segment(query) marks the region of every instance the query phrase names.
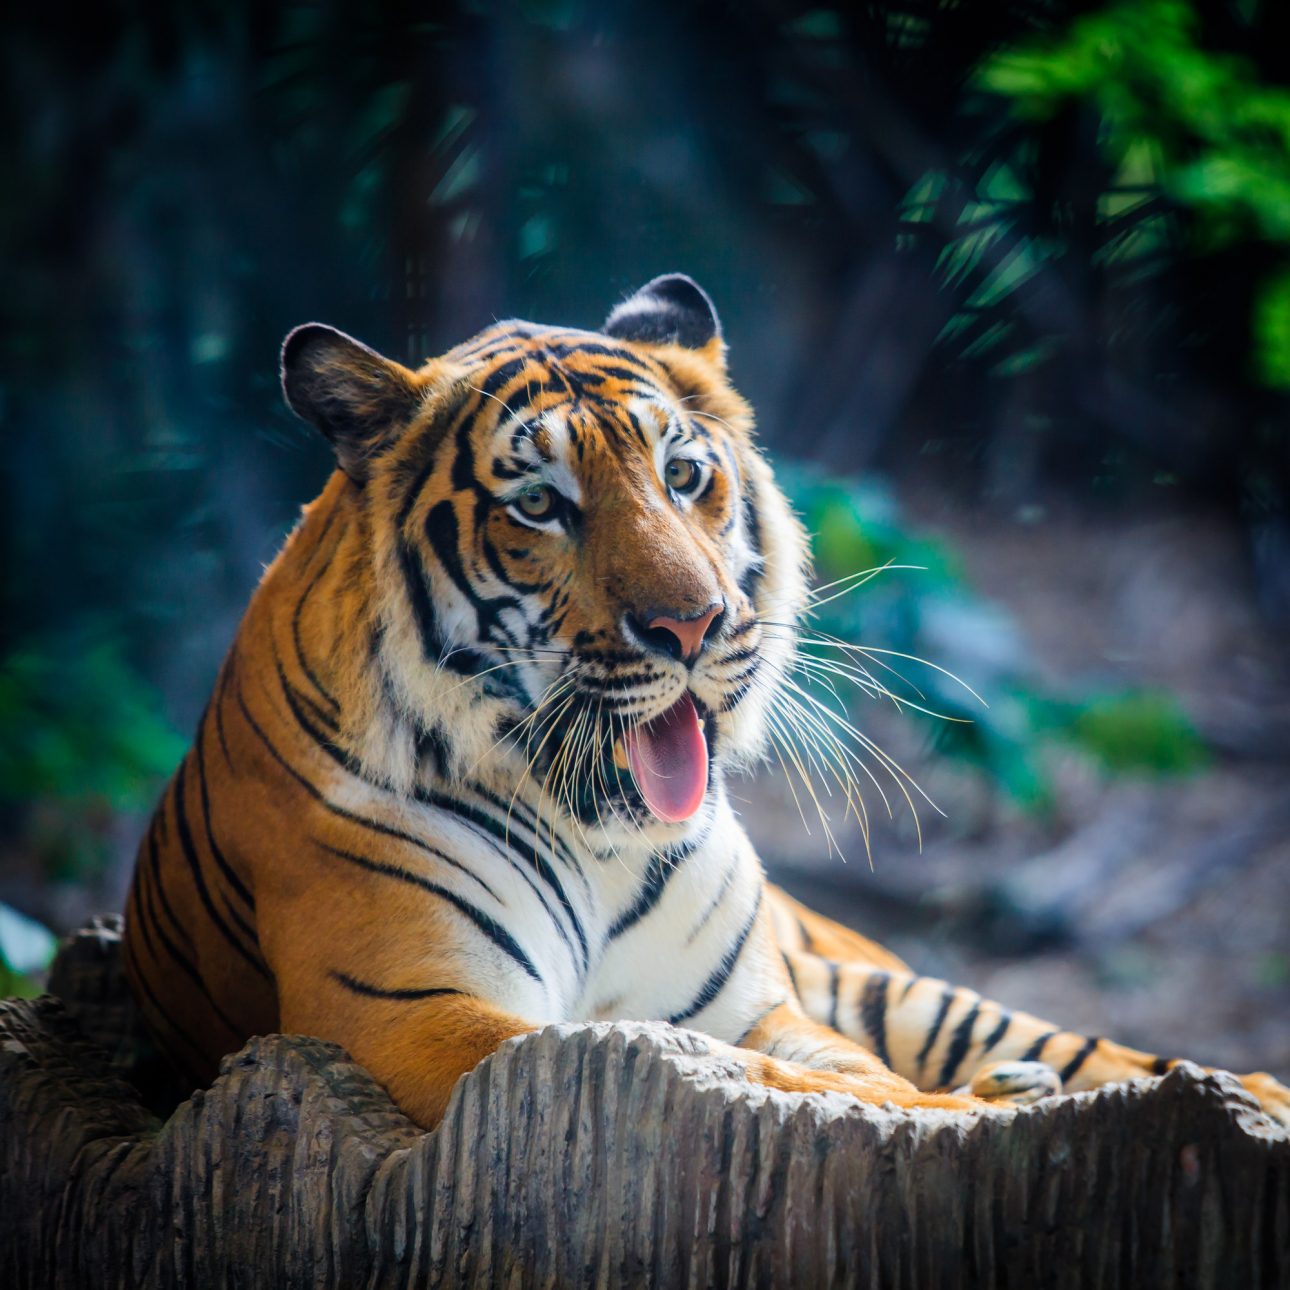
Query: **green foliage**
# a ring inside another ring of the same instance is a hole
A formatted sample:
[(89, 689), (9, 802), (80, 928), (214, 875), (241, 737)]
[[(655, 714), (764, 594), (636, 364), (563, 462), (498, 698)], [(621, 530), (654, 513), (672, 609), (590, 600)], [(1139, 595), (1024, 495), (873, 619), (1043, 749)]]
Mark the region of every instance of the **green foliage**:
[(29, 975), (15, 971), (6, 963), (2, 954), (0, 954), (0, 999), (13, 997), (24, 998), (34, 998), (42, 993), (39, 983)]
[(1158, 692), (1132, 691), (1117, 694), (1091, 695), (1077, 702), (1061, 702), (1038, 696), (1032, 701), (1032, 722), (1037, 731), (1059, 735), (1087, 751), (1111, 773), (1137, 772), (1181, 775), (1201, 768), (1207, 761), (1207, 750), (1197, 731), (1172, 697)]
[(155, 692), (126, 664), (117, 645), (107, 640), (81, 649), (64, 642), (40, 642), (18, 648), (0, 662), (0, 801), (16, 803), (42, 796), (76, 803), (98, 798), (117, 810), (132, 810), (146, 805), (158, 779), (172, 771), (183, 750), (183, 741), (165, 724)]
[[(1241, 58), (1200, 47), (1196, 10), (1182, 0), (1135, 0), (1077, 19), (1064, 34), (1002, 50), (982, 64), (977, 84), (1012, 101), (1017, 115), (1037, 122), (1050, 119), (1072, 100), (1090, 101), (1100, 114), (1102, 144), (1110, 164), (1119, 168), (1144, 157), (1161, 192), (1195, 216), (1194, 235), (1200, 251), (1215, 251), (1259, 239), (1290, 255), (1290, 89), (1261, 83), (1255, 70)], [(1290, 269), (1282, 269), (1262, 284), (1253, 319), (1258, 373), (1269, 385), (1290, 386)]]
[(19, 645), (0, 662), (0, 807), (50, 807), (29, 829), (52, 875), (63, 877), (97, 868), (103, 859), (103, 834), (112, 813), (137, 811), (150, 805), (160, 783), (181, 757), (184, 744), (161, 714), (159, 697), (125, 660), (119, 646), (110, 639), (87, 644), (77, 640), (48, 638)]
[[(0, 233), (9, 252), (0, 474), (10, 546), (3, 610), (28, 636), (0, 665), (0, 806), (22, 811), (23, 842), (60, 874), (95, 866), (114, 810), (143, 806), (180, 753), (152, 695), (124, 659), (166, 679), (180, 726), (190, 724), (256, 576), (331, 465), (325, 446), (279, 407), (273, 355), (288, 326), (326, 318), (398, 356), (419, 361), (494, 317), (512, 315), (595, 325), (614, 296), (669, 268), (693, 272), (721, 303), (737, 379), (773, 440), (849, 472), (905, 445), (937, 458), (969, 495), (1003, 459), (1018, 499), (1036, 482), (1080, 497), (1126, 474), (1208, 494), (1254, 522), (1282, 522), (1287, 494), (1286, 401), (1250, 379), (1289, 389), (1290, 299), (1283, 32), (1272, 3), (1209, 7), (1145, 0), (1084, 17), (1063, 0), (730, 6), (722, 4), (594, 6), (569, 0), (527, 0), (522, 6), (194, 6), (181, 0), (84, 25), (36, 5), (15, 9), (4, 45), (6, 178)], [(816, 477), (802, 486), (824, 579), (894, 561), (928, 571), (886, 575), (821, 611), (826, 629), (925, 656), (972, 680), (991, 700), (986, 711), (934, 670), (916, 671), (929, 706), (973, 721), (933, 726), (947, 749), (980, 765), (1017, 801), (1045, 800), (1038, 739), (1080, 744), (1079, 723), (1036, 710), (1025, 652), (1006, 616), (971, 593), (952, 554), (908, 531), (885, 493)], [(107, 613), (124, 647), (82, 652), (66, 640)]]
[[(818, 580), (826, 585), (868, 569), (888, 568), (855, 592), (824, 599), (810, 620), (807, 633), (894, 651), (905, 658), (878, 653), (867, 661), (876, 674), (921, 719), (929, 722), (941, 752), (978, 767), (1002, 793), (1023, 807), (1040, 810), (1052, 800), (1043, 754), (1045, 744), (1056, 742), (1083, 752), (1108, 774), (1188, 774), (1204, 765), (1204, 743), (1173, 698), (1139, 689), (1111, 694), (1096, 686), (1061, 694), (1047, 692), (1036, 682), (1025, 644), (1007, 612), (976, 595), (955, 558), (940, 544), (905, 527), (893, 497), (874, 481), (846, 483), (801, 467), (781, 466), (777, 472), (814, 537), (813, 550)], [(866, 699), (857, 692), (849, 706), (862, 726)], [(829, 648), (807, 646), (826, 658)]]

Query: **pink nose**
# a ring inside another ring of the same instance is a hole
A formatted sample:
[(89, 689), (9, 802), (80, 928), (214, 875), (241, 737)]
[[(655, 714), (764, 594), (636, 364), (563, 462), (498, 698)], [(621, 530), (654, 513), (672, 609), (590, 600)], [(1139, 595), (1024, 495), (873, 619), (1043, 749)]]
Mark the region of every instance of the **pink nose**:
[(701, 651), (708, 632), (715, 619), (722, 613), (723, 607), (719, 601), (695, 617), (684, 619), (663, 615), (655, 616), (647, 622), (649, 631), (665, 633), (673, 637), (680, 650), (672, 650), (664, 638), (665, 648), (687, 664), (693, 662)]

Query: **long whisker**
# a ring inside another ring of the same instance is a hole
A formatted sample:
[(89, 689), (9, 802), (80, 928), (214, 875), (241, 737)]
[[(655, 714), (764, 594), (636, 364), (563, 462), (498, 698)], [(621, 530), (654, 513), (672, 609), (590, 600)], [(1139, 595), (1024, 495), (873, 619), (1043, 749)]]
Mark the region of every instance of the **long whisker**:
[(922, 831), (917, 809), (906, 783), (938, 814), (944, 814), (930, 797), (904, 768), (867, 736), (855, 728), (852, 723), (832, 708), (804, 690), (789, 678), (785, 678), (786, 686), (807, 702), (823, 717), (836, 725), (875, 757), (887, 772), (905, 799), (915, 823), (920, 849), (922, 845)]
[(789, 691), (782, 688), (771, 692), (772, 709), (780, 714), (780, 720), (790, 722), (800, 738), (812, 744), (827, 763), (846, 799), (848, 809), (855, 815), (865, 834), (868, 848), (868, 813), (859, 786), (851, 770), (852, 764), (871, 781), (878, 792), (891, 818), (891, 805), (879, 783), (865, 764), (855, 753), (839, 740), (830, 727), (798, 702)]
[[(890, 571), (927, 571), (925, 566), (897, 564), (889, 561), (883, 565), (857, 572), (814, 589), (808, 595), (804, 616), (809, 617), (822, 607), (858, 589), (882, 573)], [(836, 587), (840, 588), (829, 595), (824, 597), (822, 593)]]
[(518, 739), (543, 713), (548, 706), (566, 690), (573, 686), (577, 678), (576, 669), (556, 679), (546, 688), (533, 709), (523, 721), (497, 738), (467, 771), (467, 777), (471, 776), (499, 745), (512, 738)]
[(459, 689), (472, 683), (482, 677), (507, 668), (520, 667), (531, 660), (523, 659), (512, 659), (496, 664), (465, 677), (446, 691), (446, 695), (451, 695)]
[[(895, 650), (877, 647), (852, 644), (828, 633), (812, 629), (816, 635), (801, 636), (792, 624), (760, 620), (763, 627), (770, 627), (793, 633), (795, 638), (802, 644), (835, 649), (851, 654), (860, 654), (878, 665), (883, 665), (877, 656), (900, 658), (926, 667), (941, 674), (963, 689), (984, 707), (989, 708), (987, 701), (963, 679), (948, 669), (919, 656)], [(900, 673), (894, 673), (904, 680)]]
[(823, 684), (828, 684), (823, 678), (827, 676), (835, 676), (849, 680), (875, 697), (889, 698), (898, 709), (917, 712), (935, 719), (960, 724), (973, 724), (972, 719), (938, 711), (930, 708), (897, 694), (877, 681), (865, 670), (860, 674), (834, 660), (822, 660), (800, 652), (794, 663), (794, 667), (808, 673)]
[[(516, 784), (508, 806), (506, 821), (506, 838), (509, 843), (510, 822), (516, 798), (528, 779), (538, 759), (557, 728), (560, 719), (576, 699), (576, 694), (569, 694), (560, 701), (559, 707), (549, 715), (547, 731), (537, 748), (528, 759), (524, 770)], [(536, 820), (540, 825), (541, 817), (541, 806), (544, 794), (546, 779), (544, 779), (535, 809)]]
[[(857, 684), (861, 684), (879, 697), (890, 697), (894, 701), (897, 697), (865, 664), (856, 662), (849, 658), (840, 660), (799, 650), (800, 658), (828, 664), (835, 667), (844, 667), (852, 671)], [(908, 686), (920, 699), (926, 699), (924, 692), (915, 684), (889, 664), (877, 659), (870, 661), (893, 676), (904, 685)], [(819, 648), (819, 642), (808, 639), (803, 643)]]

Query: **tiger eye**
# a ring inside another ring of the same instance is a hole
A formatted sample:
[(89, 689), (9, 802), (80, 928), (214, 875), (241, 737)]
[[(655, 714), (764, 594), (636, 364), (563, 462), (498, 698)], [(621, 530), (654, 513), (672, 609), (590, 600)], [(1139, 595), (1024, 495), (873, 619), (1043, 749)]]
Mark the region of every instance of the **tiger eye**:
[(548, 519), (555, 509), (555, 493), (549, 486), (536, 484), (528, 487), (515, 499), (520, 510), (528, 517), (534, 519)]
[(675, 457), (667, 463), (664, 473), (666, 482), (670, 488), (679, 493), (684, 493), (693, 489), (699, 480), (699, 469), (695, 462), (687, 458)]

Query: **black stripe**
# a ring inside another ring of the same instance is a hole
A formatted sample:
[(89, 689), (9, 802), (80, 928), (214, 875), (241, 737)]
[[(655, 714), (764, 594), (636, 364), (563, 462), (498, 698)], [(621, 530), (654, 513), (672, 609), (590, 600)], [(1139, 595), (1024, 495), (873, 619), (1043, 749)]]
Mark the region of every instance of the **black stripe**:
[(613, 379), (633, 387), (623, 393), (630, 394), (639, 394), (647, 396), (654, 392), (648, 376), (621, 364), (597, 365), (590, 370), (579, 370), (577, 374), (586, 384), (603, 385)]
[(718, 709), (720, 713), (727, 714), (734, 711), (748, 696), (752, 691), (752, 678), (762, 664), (759, 659), (742, 673), (740, 678), (728, 679), (723, 684), (729, 688)]
[(1081, 1048), (1058, 1074), (1063, 1086), (1077, 1073), (1087, 1059), (1096, 1049), (1100, 1041), (1095, 1038), (1088, 1038)]
[(410, 844), (441, 861), (470, 878), (501, 904), (505, 903), (487, 883), (466, 866), (418, 837), (382, 823), (357, 814), (329, 801), (322, 792), (284, 758), (249, 711), (239, 690), (236, 695), (243, 716), (272, 757), (309, 795), (331, 813), (355, 825)]
[(221, 669), (214, 697), (209, 707), (214, 709), (214, 713), (217, 735), (225, 762), (229, 769), (233, 769), (233, 763), (226, 736), (224, 724), (223, 711), (227, 686), (234, 663), (233, 651), (229, 652)]
[[(623, 347), (606, 345), (602, 342), (577, 340), (567, 342), (554, 341), (543, 345), (541, 352), (554, 360), (586, 356), (590, 358), (606, 357), (611, 358), (618, 364), (630, 366), (633, 379), (642, 378), (647, 382), (655, 378), (653, 368), (640, 357)], [(600, 371), (600, 365), (591, 363), (592, 372)], [(581, 371), (578, 375), (591, 375)]]
[(500, 612), (507, 608), (519, 609), (521, 603), (518, 597), (509, 595), (490, 597), (482, 595), (468, 576), (462, 557), (460, 546), (460, 526), (453, 502), (445, 499), (435, 504), (427, 514), (423, 528), (432, 550), (446, 574), (475, 611), (481, 635), (486, 636), (497, 622)]
[(886, 1016), (887, 998), (890, 974), (884, 971), (869, 975), (860, 1002), (860, 1019), (865, 1031), (873, 1040), (873, 1051), (886, 1066), (891, 1066), (886, 1040)]
[(531, 961), (509, 932), (483, 911), (440, 885), (403, 870), (371, 860), (315, 839), (315, 844), (332, 854), (370, 872), (396, 878), (421, 888), (445, 900), (472, 922), (486, 937), (511, 958), (530, 977), (541, 984), (542, 978)]
[(437, 618), (429, 594), (427, 580), (418, 555), (408, 543), (400, 539), (398, 549), (401, 573), (421, 642), (423, 657), (427, 664), (436, 668), (445, 668), (459, 675), (470, 676), (477, 674), (486, 666), (486, 662), (476, 650), (465, 648), (448, 649), (439, 632)]
[(181, 850), (187, 863), (200, 899), (210, 919), (230, 944), (253, 969), (267, 980), (273, 979), (266, 966), (248, 951), (218, 911), (211, 897), (196, 849), (187, 817), (184, 800), (188, 758), (181, 762), (176, 774), (172, 795)]
[[(296, 604), (291, 621), (291, 632), (296, 654), (302, 669), (319, 694), (334, 708), (339, 708), (338, 702), (317, 676), (305, 655), (300, 632), (301, 618), (305, 604), (316, 587), (321, 578), (331, 566), (331, 561), (338, 550), (344, 537), (343, 533), (338, 536), (330, 554), (320, 563)], [(333, 507), (327, 518), (315, 544), (315, 550), (320, 549), (338, 512), (338, 507)]]
[[(316, 742), (325, 749), (344, 752), (333, 737), (337, 732), (336, 722), (292, 686), (274, 647), (273, 651), (275, 667), (283, 694), (289, 708), (298, 725)], [(313, 721), (320, 721), (324, 729), (320, 730)], [(344, 753), (345, 759), (344, 765), (348, 763), (348, 755)], [(303, 705), (307, 705), (310, 710), (307, 714)]]
[(1061, 1032), (1053, 1030), (1038, 1037), (1022, 1055), (1020, 1060), (1038, 1060), (1046, 1043)]
[(796, 922), (799, 933), (802, 939), (802, 948), (808, 951), (813, 951), (813, 945), (812, 939), (805, 923), (800, 917), (796, 917)]
[(339, 734), (338, 720), (301, 690), (290, 683), (274, 645), (273, 648), (274, 659), (282, 684), (283, 690), (294, 698), (296, 711), (307, 711), (312, 721), (327, 732), (333, 738)]
[(408, 543), (400, 539), (398, 546), (398, 552), (401, 570), (409, 603), (421, 642), (423, 660), (436, 667), (443, 648), (437, 621), (430, 598), (423, 571), (418, 567), (419, 563), (414, 552)]
[(714, 1000), (728, 982), (744, 946), (754, 926), (760, 910), (764, 888), (759, 888), (756, 902), (749, 918), (736, 939), (690, 1005), (686, 1009), (668, 1018), (671, 1024), (680, 1024), (704, 1009)]
[(146, 839), (149, 870), (152, 879), (152, 883), (146, 895), (151, 904), (151, 887), (155, 887), (163, 908), (176, 932), (183, 937), (187, 935), (184, 927), (175, 914), (168, 898), (161, 875), (157, 836), (157, 831), (150, 829)]
[(827, 964), (830, 1002), (828, 1026), (835, 1031), (839, 1030), (838, 1023), (838, 965), (830, 960)]
[(727, 892), (734, 882), (739, 867), (737, 859), (732, 859), (727, 868), (712, 898), (698, 921), (687, 936), (686, 945), (692, 944), (720, 906)]
[(996, 1027), (984, 1041), (979, 1055), (983, 1057), (993, 1049), (1003, 1038), (1012, 1023), (1012, 1014), (1006, 1010), (1002, 1010)]
[[(542, 877), (566, 912), (579, 945), (582, 970), (589, 966), (589, 949), (584, 930), (556, 874), (544, 857), (536, 849), (511, 836), (507, 828), (478, 809), (441, 794), (418, 791), (417, 799), (453, 813), (509, 844), (509, 849), (497, 848), (507, 860), (514, 864), (513, 851), (518, 852)], [(252, 716), (239, 689), (237, 697), (244, 716), (273, 756), (313, 797), (335, 813), (371, 827), (377, 826), (326, 801), (322, 794), (284, 759)], [(284, 692), (293, 715), (307, 733), (341, 765), (353, 772), (347, 756), (317, 732), (295, 702), (279, 665), (279, 672), (284, 684)], [(563, 925), (538, 888), (523, 870), (515, 866), (537, 897), (560, 937), (573, 953), (574, 948)], [(464, 867), (422, 843), (421, 846), (464, 872), (470, 873)], [(481, 878), (478, 882), (493, 894)]]
[(741, 498), (741, 503), (748, 540), (753, 552), (754, 558), (738, 580), (740, 589), (747, 598), (752, 601), (763, 575), (763, 547), (761, 527), (757, 509), (758, 499), (755, 495), (755, 488), (749, 479), (749, 491)]
[[(162, 1022), (197, 1055), (200, 1065), (206, 1065), (210, 1060), (206, 1052), (188, 1032), (175, 1021), (161, 1004), (146, 977), (140, 970), (136, 959), (135, 971), (131, 974), (135, 983), (142, 989), (153, 1010)], [(131, 944), (127, 941), (125, 947), (125, 954), (134, 959)]]
[(761, 647), (760, 645), (746, 647), (734, 651), (728, 654), (719, 661), (719, 665), (724, 668), (734, 664), (741, 663), (758, 656)]
[(340, 971), (332, 970), (330, 976), (347, 990), (353, 993), (367, 997), (401, 1001), (414, 1001), (440, 996), (462, 994), (460, 990), (446, 987), (430, 988), (404, 988), (388, 989), (369, 984)]
[(128, 898), (127, 923), (137, 926), (151, 955), (155, 959), (159, 958), (152, 940), (151, 932), (145, 919), (142, 906), (141, 890), (146, 872), (142, 865), (142, 856), (136, 864), (136, 870)]
[(1153, 1074), (1158, 1076), (1167, 1073), (1171, 1067), (1175, 1059), (1171, 1059), (1163, 1057), (1156, 1057), (1152, 1063), (1151, 1070)]
[[(233, 869), (213, 836), (208, 786), (206, 775), (202, 732), (200, 727), (195, 743), (199, 788), (205, 826), (204, 830), (210, 850), (221, 872), (230, 886), (251, 911), (255, 911), (255, 900), (249, 889)], [(236, 911), (230, 909), (230, 913), (242, 923), (251, 939), (258, 944), (258, 939), (254, 930), (247, 926)], [(206, 723), (203, 717), (202, 727)]]
[(971, 1045), (972, 1034), (980, 1012), (980, 1001), (978, 1000), (954, 1030), (937, 1083), (938, 1087), (948, 1087), (952, 1082)]
[(490, 359), (500, 357), (506, 353), (525, 348), (519, 341), (531, 335), (527, 325), (507, 323), (498, 324), (497, 330), (491, 330), (485, 334), (483, 339), (454, 351), (452, 355), (453, 359), (463, 359), (486, 353)]
[(464, 407), (458, 411), (456, 423), (449, 427), (443, 438), (432, 442), (431, 450), (415, 473), (402, 499), (396, 518), (396, 529), (401, 531), (408, 518), (437, 463), (439, 447), (450, 435), (454, 434), (466, 412)]
[[(541, 840), (542, 830), (541, 820), (525, 803), (516, 797), (509, 803), (480, 784), (475, 783), (471, 785), (473, 791), (496, 808), (507, 812), (508, 816), (515, 815), (533, 837), (535, 845)], [(590, 886), (581, 862), (561, 835), (547, 829), (547, 836), (553, 838), (555, 851), (575, 870), (590, 895)]]
[[(516, 852), (529, 863), (553, 893), (566, 914), (579, 946), (583, 971), (589, 966), (589, 949), (585, 932), (559, 879), (551, 865), (534, 846), (513, 835), (504, 824), (478, 808), (442, 793), (419, 790), (416, 794), (417, 798), (455, 815), (503, 842), (502, 853), (513, 863), (512, 852)], [(562, 922), (557, 918), (539, 889), (530, 880), (529, 885), (542, 904), (562, 940), (570, 944)], [(516, 866), (517, 870), (527, 879), (527, 875)]]
[(667, 883), (680, 865), (660, 852), (654, 852), (650, 856), (640, 888), (633, 903), (617, 918), (608, 931), (608, 939), (612, 941), (623, 934), (648, 914), (659, 903)]
[[(165, 950), (192, 981), (202, 996), (231, 1033), (240, 1039), (244, 1037), (243, 1030), (222, 1009), (205, 982), (196, 964), (179, 948), (165, 931), (152, 900), (151, 885), (146, 894), (146, 912)], [(154, 842), (149, 858), (153, 879), (163, 906), (178, 935), (182, 938), (190, 935), (177, 918), (167, 899), (159, 878), (159, 861)], [(160, 955), (155, 955), (159, 967), (162, 963)]]
[[(486, 397), (492, 394), (500, 403), (507, 403), (498, 393), (509, 381), (522, 374), (526, 374), (526, 386), (537, 378), (539, 365), (532, 354), (522, 350), (518, 355), (490, 371), (481, 381), (478, 387), (471, 386), (477, 390), (479, 401), (472, 416), (476, 414), (493, 401)], [(500, 424), (501, 413), (497, 416)], [(533, 370), (526, 373), (529, 368)]]
[(919, 1070), (923, 1070), (927, 1058), (937, 1039), (954, 997), (952, 990), (948, 987), (942, 990), (940, 1005), (935, 1020), (916, 1059)]
[(800, 1003), (801, 995), (797, 977), (788, 953), (782, 951), (782, 957), (789, 975), (794, 992)]

